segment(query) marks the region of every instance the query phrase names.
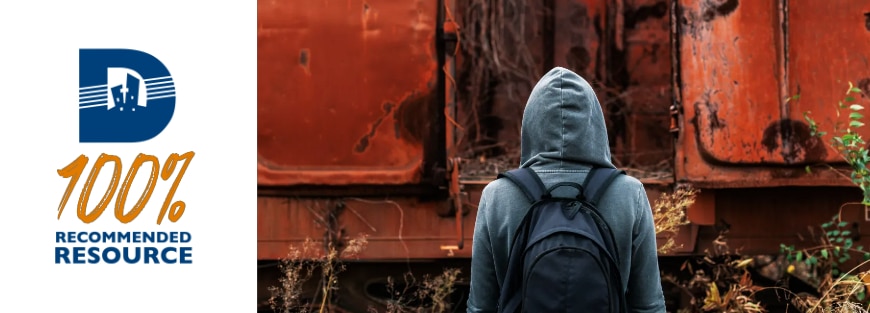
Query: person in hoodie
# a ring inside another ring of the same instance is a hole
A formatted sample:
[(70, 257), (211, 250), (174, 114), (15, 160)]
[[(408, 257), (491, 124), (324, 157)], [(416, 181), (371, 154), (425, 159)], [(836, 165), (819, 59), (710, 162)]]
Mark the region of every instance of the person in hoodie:
[[(545, 185), (550, 186), (561, 181), (582, 182), (592, 166), (615, 168), (611, 161), (607, 131), (601, 106), (592, 88), (585, 79), (565, 68), (556, 67), (544, 75), (532, 90), (524, 111), (521, 130), (521, 167), (530, 167), (538, 173)], [(603, 218), (612, 228), (621, 260), (619, 266), (629, 312), (666, 312), (658, 264), (656, 240), (651, 208), (641, 181), (627, 175), (619, 175), (603, 195), (599, 207)], [(531, 204), (520, 189), (506, 179), (499, 179), (488, 184), (483, 190), (479, 205), (473, 238), (470, 290), (467, 306), (467, 313), (496, 312), (501, 285), (505, 277), (511, 242), (515, 231)]]

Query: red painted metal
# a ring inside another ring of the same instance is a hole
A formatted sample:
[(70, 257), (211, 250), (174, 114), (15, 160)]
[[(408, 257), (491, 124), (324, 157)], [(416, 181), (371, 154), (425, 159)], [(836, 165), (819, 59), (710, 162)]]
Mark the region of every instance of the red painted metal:
[[(368, 245), (358, 258), (365, 260), (387, 260), (465, 258), (472, 256), (469, 243), (460, 251), (457, 246), (456, 218), (438, 216), (437, 212), (452, 204), (442, 201), (427, 202), (414, 198), (369, 199), (289, 199), (264, 197), (259, 199), (258, 208), (258, 259), (265, 260), (287, 257), (290, 244), (300, 247), (307, 238), (319, 241), (329, 240), (332, 234), (341, 234), (342, 240), (362, 234), (367, 234)], [(468, 243), (472, 240), (476, 202), (466, 207), (462, 232), (468, 236)]]
[(265, 186), (366, 184), (370, 185), (419, 183), (431, 151), (444, 144), (433, 130), (443, 129), (434, 117), (438, 109), (436, 83), (439, 68), (435, 48), (437, 1), (329, 1), (315, 0), (271, 1), (259, 0), (258, 5), (258, 183)]
[[(691, 1), (550, 0), (553, 35), (529, 35), (530, 47), (541, 67), (566, 66), (590, 79), (605, 107), (617, 162), (635, 165), (673, 162), (677, 178), (645, 178), (651, 204), (676, 181), (705, 189), (687, 214), (692, 223), (676, 238), (687, 247), (676, 254), (698, 252), (696, 233), (709, 237), (710, 226), (724, 219), (737, 225), (767, 207), (754, 203), (761, 195), (741, 201), (726, 189), (794, 185), (848, 185), (849, 181), (827, 170), (805, 174), (804, 163), (838, 160), (824, 143), (806, 136), (802, 113), (808, 110), (824, 126), (833, 123), (834, 107), (849, 79), (866, 91), (870, 82), (866, 52), (870, 50), (867, 13), (870, 5), (857, 2), (821, 2)], [(420, 183), (429, 154), (442, 147), (445, 159), (457, 157), (453, 142), (462, 132), (454, 132), (452, 121), (435, 122), (436, 94), (443, 95), (444, 114), (455, 119), (460, 113), (452, 94), (458, 90), (450, 51), (443, 51), (449, 65), (439, 69), (436, 34), (438, 2), (346, 2), (310, 1), (260, 2), (259, 51), (259, 183), (268, 186), (309, 185), (343, 185), (361, 189), (381, 184), (408, 185)], [(333, 239), (362, 232), (370, 235), (370, 245), (362, 257), (367, 260), (468, 258), (479, 193), (490, 177), (472, 183), (452, 168), (444, 168), (443, 197), (395, 196), (377, 188), (364, 199), (342, 198), (320, 191), (311, 198), (267, 197), (259, 198), (258, 259), (275, 259), (286, 255), (288, 245), (308, 239)], [(817, 202), (820, 213), (794, 217), (780, 228), (737, 227), (731, 232), (739, 242), (761, 237), (756, 250), (775, 249), (774, 242), (827, 216), (836, 206)], [(805, 193), (779, 193), (796, 198), (790, 205), (806, 206)], [(438, 72), (450, 73), (442, 90), (436, 86)], [(801, 100), (786, 102), (782, 99), (800, 91)], [(509, 113), (495, 111), (503, 120), (520, 118)], [(672, 127), (677, 135), (675, 153), (670, 142)], [(672, 82), (667, 81), (671, 65), (676, 69)], [(514, 141), (517, 133), (505, 130), (505, 136)], [(676, 102), (673, 126), (669, 106)], [(675, 36), (674, 46), (669, 46), (667, 32)], [(456, 29), (457, 24), (443, 23), (444, 29)], [(843, 194), (829, 201), (853, 199)], [(463, 25), (457, 25), (461, 46)], [(434, 135), (442, 130), (447, 140)], [(668, 27), (668, 13), (674, 23)]]
[[(861, 192), (840, 175), (822, 169), (806, 174), (804, 164), (839, 161), (835, 152), (809, 135), (802, 114), (808, 110), (823, 127), (834, 124), (835, 108), (850, 80), (870, 95), (870, 3), (851, 1), (548, 0), (528, 3), (526, 9), (546, 7), (547, 11), (529, 14), (523, 22), (528, 48), (541, 75), (552, 66), (563, 66), (582, 74), (595, 87), (607, 119), (615, 162), (624, 167), (674, 166), (667, 174), (644, 178), (644, 171), (630, 171), (643, 180), (651, 204), (676, 184), (686, 183), (703, 189), (686, 216), (692, 222), (673, 237), (680, 247), (667, 255), (700, 254), (709, 248), (723, 226), (730, 246), (745, 254), (776, 253), (781, 244), (816, 245), (803, 240), (808, 228), (826, 221), (846, 202), (860, 200)], [(456, 10), (442, 18), (463, 21), (462, 11), (479, 4), (466, 1), (327, 1), (323, 0), (259, 1), (258, 50), (258, 182), (261, 187), (297, 187), (289, 194), (261, 192), (258, 201), (258, 261), (275, 260), (287, 256), (289, 245), (301, 245), (307, 238), (341, 243), (358, 234), (367, 234), (369, 244), (359, 257), (363, 261), (340, 280), (342, 305), (363, 312), (372, 300), (367, 284), (389, 271), (396, 276), (407, 270), (405, 260), (430, 261), (435, 272), (452, 263), (468, 265), (478, 202), (482, 189), (493, 177), (465, 175), (454, 167), (461, 151), (454, 144), (468, 134), (453, 123), (467, 121), (472, 114), (455, 96), (471, 87), (462, 84), (462, 57), (450, 43), (439, 49), (438, 27), (444, 27), (446, 36), (456, 32), (461, 47), (465, 33), (478, 28), (439, 20), (439, 10)], [(523, 99), (509, 96), (502, 85), (493, 88), (491, 107), (480, 119), (497, 120), (496, 141), (517, 144)], [(870, 211), (859, 206), (845, 206), (844, 220), (854, 221), (855, 243), (866, 245)], [(442, 177), (435, 196), (407, 194), (432, 177)], [(267, 280), (277, 281), (278, 272), (260, 280), (260, 301), (268, 297)], [(785, 102), (784, 98), (800, 93), (800, 100)], [(660, 245), (668, 235), (658, 235)], [(402, 266), (382, 266), (389, 261)]]
[[(867, 54), (870, 44), (866, 12), (870, 11), (870, 3), (859, 2), (779, 1), (700, 1), (678, 0), (679, 12), (674, 18), (678, 56), (676, 88), (683, 115), (676, 161), (678, 179), (704, 187), (751, 187), (797, 185), (849, 185), (849, 181), (830, 171), (807, 174), (803, 167), (808, 164), (842, 161), (824, 139), (813, 138), (803, 116), (804, 112), (811, 111), (815, 119), (827, 127), (834, 124), (837, 102), (845, 97), (847, 81), (870, 83)], [(801, 98), (797, 101), (785, 101), (797, 93)]]
[[(321, 185), (371, 186), (380, 184), (409, 185), (420, 182), (429, 148), (442, 144), (448, 158), (455, 163), (453, 120), (440, 125), (433, 122), (434, 93), (444, 92), (444, 114), (456, 119), (458, 114), (453, 93), (457, 91), (450, 44), (445, 47), (446, 67), (437, 69), (435, 28), (438, 2), (403, 2), (373, 1), (353, 3), (318, 1), (259, 2), (259, 149), (258, 179), (260, 186)], [(642, 84), (634, 86), (623, 80), (617, 90), (599, 90), (603, 105), (609, 110), (608, 118), (621, 120), (609, 125), (614, 131), (617, 157), (633, 164), (653, 164), (664, 160), (671, 149), (667, 129), (669, 96), (666, 79), (670, 65), (668, 57), (666, 11), (654, 0), (640, 1), (633, 10), (651, 12), (641, 21), (618, 24), (608, 22), (621, 11), (606, 1), (596, 0), (553, 0), (552, 23), (556, 25), (552, 39), (529, 38), (540, 46), (530, 48), (538, 56), (577, 71), (601, 88), (615, 79), (610, 69), (625, 63), (628, 79)], [(444, 173), (448, 198), (421, 199), (411, 196), (387, 196), (384, 192), (365, 199), (340, 198), (321, 191), (312, 198), (260, 197), (258, 208), (258, 260), (284, 258), (289, 244), (301, 244), (306, 238), (334, 240), (361, 232), (368, 234), (370, 243), (361, 258), (371, 260), (469, 257), (478, 196), (487, 179), (475, 182), (461, 181), (457, 167), (447, 167)], [(448, 14), (444, 26), (448, 34), (458, 29), (461, 44), (462, 25), (453, 24), (449, 19), (462, 20), (458, 13)], [(650, 195), (657, 195), (667, 187), (667, 181), (650, 180)], [(443, 91), (436, 90), (435, 81), (437, 70), (448, 72)], [(427, 102), (405, 100), (413, 92), (425, 98)], [(435, 129), (443, 129), (447, 140), (438, 143)], [(446, 1), (445, 10), (455, 7), (454, 1)], [(624, 57), (609, 55), (607, 51), (618, 51)], [(360, 139), (370, 134), (367, 147)], [(619, 106), (634, 108), (624, 112)]]
[[(429, 201), (408, 197), (396, 197), (385, 199), (363, 198), (311, 198), (301, 199), (269, 197), (260, 197), (258, 203), (258, 260), (271, 260), (287, 257), (290, 244), (300, 248), (306, 239), (321, 241), (333, 239), (343, 240), (362, 234), (368, 235), (368, 245), (358, 258), (375, 261), (463, 258), (471, 257), (470, 244), (473, 240), (474, 221), (481, 192), (488, 181), (466, 181), (461, 184), (465, 195), (463, 200), (462, 223), (457, 223), (456, 215), (439, 216), (438, 212), (450, 212), (454, 203), (449, 201)], [(690, 235), (693, 230), (689, 225), (674, 239), (683, 247), (672, 254), (690, 253), (694, 247), (695, 237)], [(650, 201), (654, 201), (663, 192), (667, 192), (670, 186), (647, 181), (646, 186)], [(465, 247), (460, 250), (457, 244), (457, 231), (465, 240)], [(338, 234), (343, 238), (334, 238)]]

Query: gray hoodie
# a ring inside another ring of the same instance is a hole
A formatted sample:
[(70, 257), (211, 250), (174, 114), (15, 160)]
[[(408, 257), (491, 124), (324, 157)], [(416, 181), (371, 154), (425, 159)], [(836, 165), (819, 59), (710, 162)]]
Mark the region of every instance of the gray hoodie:
[[(582, 183), (591, 165), (613, 168), (603, 113), (594, 91), (586, 80), (569, 70), (556, 67), (543, 76), (532, 91), (524, 112), (522, 123), (520, 167), (533, 167), (547, 187), (559, 181), (572, 181)], [(654, 226), (650, 205), (642, 183), (633, 177), (621, 175), (612, 184), (602, 197), (599, 210), (613, 230), (620, 258), (620, 270), (630, 312), (666, 312), (658, 264)], [(467, 312), (496, 312), (500, 287), (505, 277), (511, 242), (516, 228), (530, 205), (523, 193), (505, 178), (490, 183), (484, 188), (479, 205), (473, 238), (470, 290)]]

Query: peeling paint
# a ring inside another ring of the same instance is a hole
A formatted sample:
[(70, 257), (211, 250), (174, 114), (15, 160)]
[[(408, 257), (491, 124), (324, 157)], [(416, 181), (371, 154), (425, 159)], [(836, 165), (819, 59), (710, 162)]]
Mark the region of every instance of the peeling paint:
[(763, 133), (762, 145), (770, 152), (774, 152), (779, 151), (787, 164), (795, 164), (812, 163), (824, 161), (828, 153), (824, 143), (817, 137), (812, 135), (809, 127), (805, 122), (801, 121), (787, 119), (783, 119), (766, 127)]
[(702, 17), (704, 21), (708, 22), (718, 17), (725, 17), (729, 15), (735, 11), (739, 5), (739, 0), (706, 0), (703, 5), (705, 8)]
[(301, 49), (299, 53), (299, 64), (303, 69), (307, 75), (310, 75), (310, 69), (309, 65), (310, 59), (310, 53), (309, 49)]
[(380, 116), (372, 123), (368, 132), (361, 138), (359, 140), (354, 149), (355, 152), (360, 153), (364, 152), (368, 147), (370, 142), (370, 138), (375, 134), (379, 126), (383, 123), (384, 119), (388, 117), (393, 111), (394, 104), (388, 102), (383, 105), (384, 114)]

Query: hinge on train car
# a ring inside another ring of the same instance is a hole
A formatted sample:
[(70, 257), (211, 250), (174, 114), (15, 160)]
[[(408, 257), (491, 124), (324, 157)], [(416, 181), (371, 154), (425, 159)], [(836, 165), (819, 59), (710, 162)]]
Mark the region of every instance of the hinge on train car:
[(679, 118), (682, 113), (682, 109), (680, 105), (676, 104), (670, 106), (670, 117), (671, 115), (669, 131), (673, 134), (674, 138), (678, 136), (680, 130), (679, 123)]

